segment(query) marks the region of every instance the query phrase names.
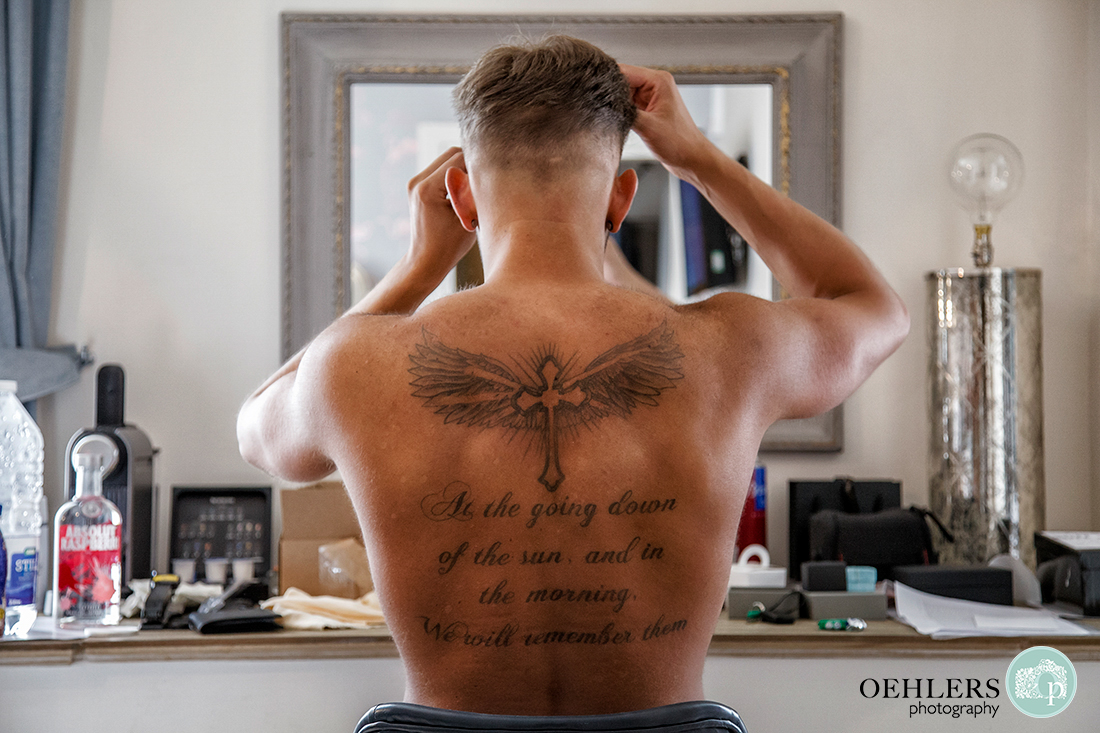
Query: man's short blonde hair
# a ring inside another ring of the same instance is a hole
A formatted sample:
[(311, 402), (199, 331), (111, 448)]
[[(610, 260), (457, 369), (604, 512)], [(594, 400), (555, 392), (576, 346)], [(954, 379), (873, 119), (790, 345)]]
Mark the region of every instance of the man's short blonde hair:
[(497, 166), (536, 166), (552, 158), (567, 159), (587, 154), (591, 140), (608, 142), (619, 156), (637, 114), (630, 88), (616, 61), (591, 43), (562, 35), (553, 35), (542, 40), (495, 47), (481, 57), (454, 90), (454, 103), (462, 134), (463, 148), (472, 156)]

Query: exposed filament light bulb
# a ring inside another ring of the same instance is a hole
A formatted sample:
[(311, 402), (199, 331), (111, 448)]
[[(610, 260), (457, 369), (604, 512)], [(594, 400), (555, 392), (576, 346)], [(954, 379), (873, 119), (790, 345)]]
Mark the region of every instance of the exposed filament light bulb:
[(1014, 198), (1023, 182), (1024, 172), (1022, 156), (1019, 151), (1009, 140), (995, 134), (979, 134), (965, 138), (953, 150), (951, 157), (950, 184), (961, 205), (969, 212), (975, 233), (972, 255), (976, 267), (989, 267), (992, 261), (991, 229), (995, 217), (1006, 203)]

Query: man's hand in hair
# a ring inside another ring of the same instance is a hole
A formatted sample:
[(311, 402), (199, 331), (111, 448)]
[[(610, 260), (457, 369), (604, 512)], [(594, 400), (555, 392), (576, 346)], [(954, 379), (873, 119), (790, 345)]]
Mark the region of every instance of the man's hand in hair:
[(638, 111), (634, 129), (658, 159), (668, 170), (681, 179), (689, 179), (693, 170), (704, 163), (707, 151), (712, 145), (692, 119), (672, 76), (667, 72), (623, 64), (619, 64), (631, 87), (634, 102)]
[(447, 170), (453, 167), (465, 171), (465, 162), (461, 148), (451, 147), (408, 182), (408, 190), (412, 228), (410, 246), (407, 257), (412, 265), (418, 268), (427, 268), (426, 274), (441, 272), (444, 277), (472, 247), (477, 239), (475, 234), (463, 226), (450, 201), (445, 182)]

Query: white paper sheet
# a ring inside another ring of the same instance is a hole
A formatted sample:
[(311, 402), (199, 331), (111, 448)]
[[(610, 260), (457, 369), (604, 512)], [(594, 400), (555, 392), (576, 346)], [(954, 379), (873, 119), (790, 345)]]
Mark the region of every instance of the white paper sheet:
[(1067, 636), (1089, 635), (1096, 632), (1066, 620), (1047, 610), (1006, 606), (954, 599), (922, 592), (895, 581), (895, 604), (898, 618), (918, 631), (935, 639), (943, 639), (973, 636)]
[(1100, 550), (1100, 532), (1043, 531), (1039, 533), (1048, 538), (1056, 541), (1070, 548), (1079, 552), (1093, 550)]

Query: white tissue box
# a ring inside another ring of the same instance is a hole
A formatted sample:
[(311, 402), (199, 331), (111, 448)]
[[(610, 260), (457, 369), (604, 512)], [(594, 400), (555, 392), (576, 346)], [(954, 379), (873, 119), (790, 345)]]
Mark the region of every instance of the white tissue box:
[[(732, 565), (729, 576), (729, 588), (785, 588), (787, 580), (787, 573), (786, 568), (770, 566), (770, 555), (762, 545), (751, 545), (743, 550), (737, 564)], [(760, 559), (760, 564), (748, 563), (749, 559), (754, 558)]]
[(731, 568), (729, 579), (729, 588), (785, 588), (787, 581), (787, 573), (786, 568), (755, 565), (736, 565)]

